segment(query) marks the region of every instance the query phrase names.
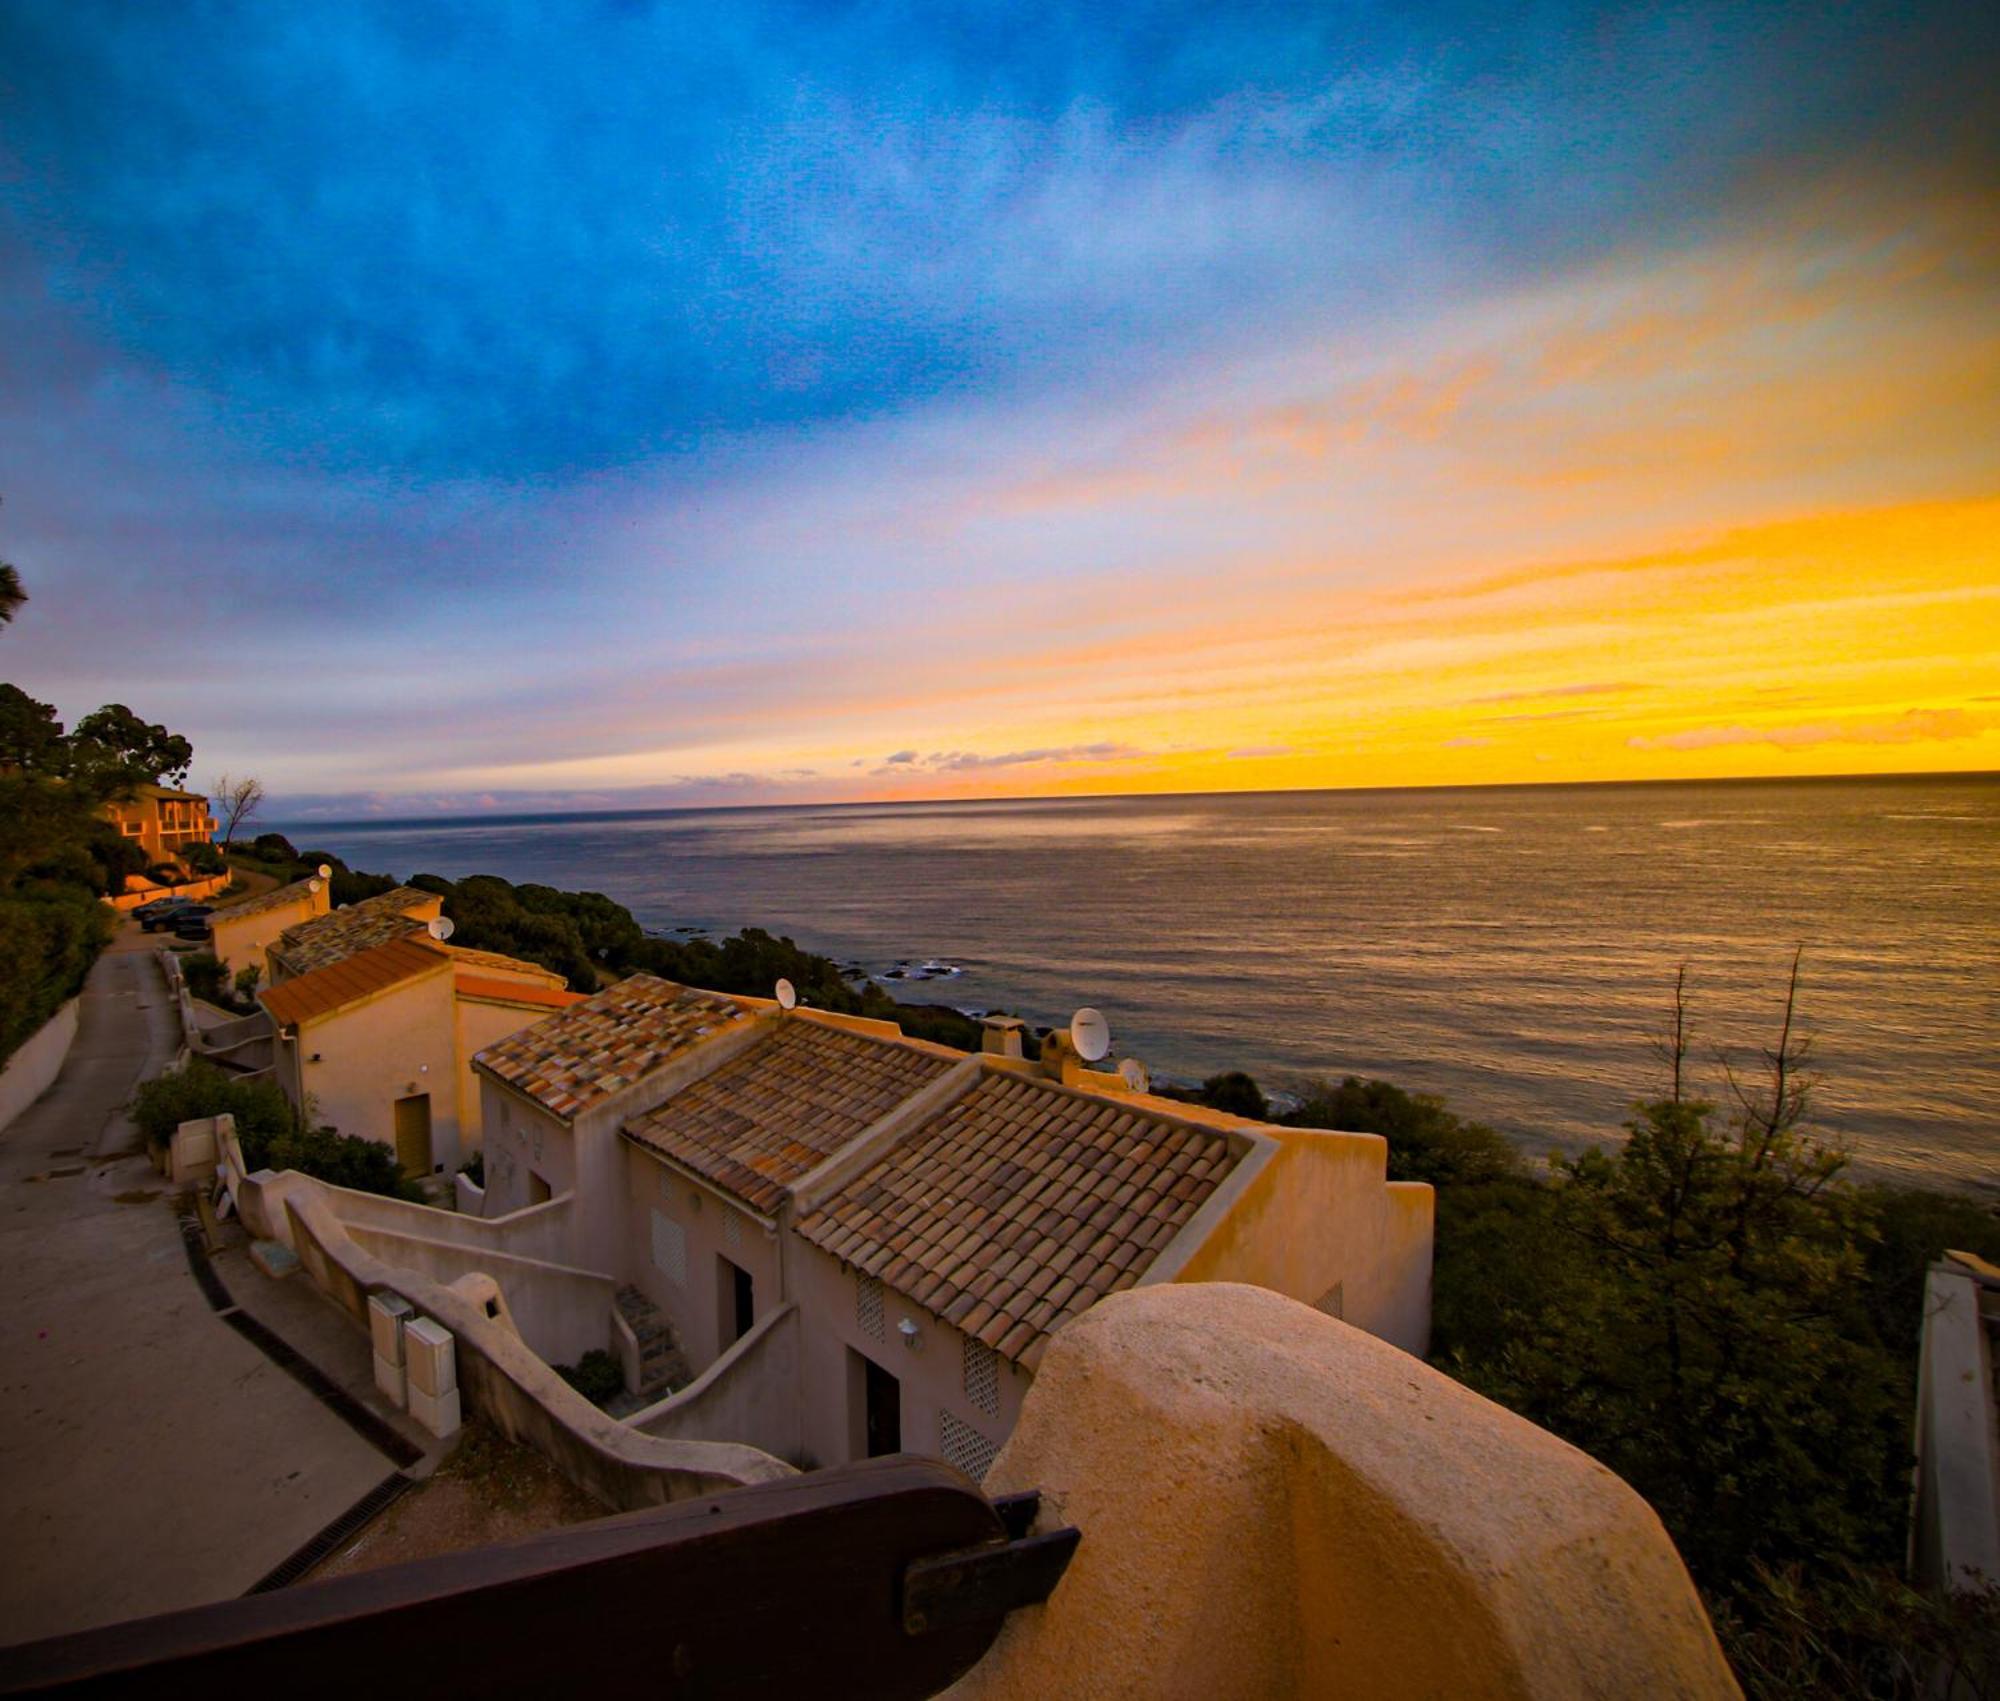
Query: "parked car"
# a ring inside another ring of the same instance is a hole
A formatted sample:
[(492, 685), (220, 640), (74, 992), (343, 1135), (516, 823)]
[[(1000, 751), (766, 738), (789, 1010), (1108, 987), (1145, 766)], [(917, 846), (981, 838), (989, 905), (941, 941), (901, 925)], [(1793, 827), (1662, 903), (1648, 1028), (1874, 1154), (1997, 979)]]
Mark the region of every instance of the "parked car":
[(213, 912), (213, 906), (190, 904), (170, 917), (170, 925), (175, 937), (186, 940), (200, 940), (210, 937), (212, 930), (209, 918)]
[(196, 907), (191, 899), (174, 897), (155, 900), (137, 907), (132, 913), (140, 922), (143, 932), (154, 932), (171, 927), (176, 916), (183, 911)]

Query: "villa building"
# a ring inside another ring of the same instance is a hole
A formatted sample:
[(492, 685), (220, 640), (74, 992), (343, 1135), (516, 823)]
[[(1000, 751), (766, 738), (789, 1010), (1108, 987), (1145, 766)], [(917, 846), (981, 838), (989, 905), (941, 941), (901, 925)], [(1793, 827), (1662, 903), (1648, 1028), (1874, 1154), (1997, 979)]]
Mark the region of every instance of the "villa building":
[(330, 892), (326, 880), (314, 878), (294, 882), (259, 896), (218, 909), (211, 918), (212, 938), (210, 949), (232, 976), (253, 965), (268, 979), (267, 953), (284, 932), (330, 913)]
[(205, 795), (144, 783), (133, 790), (131, 797), (104, 803), (102, 812), (124, 838), (139, 844), (151, 864), (177, 861), (187, 845), (210, 842), (216, 826)]
[(691, 1369), (718, 1378), (752, 1357), (763, 1328), (796, 1315), (789, 1387), (765, 1395), (796, 1403), (800, 1455), (820, 1465), (906, 1449), (948, 1459), (978, 1478), (1006, 1439), (1051, 1336), (1107, 1295), (1139, 1285), (1201, 1279), (1268, 1286), (1420, 1354), (1428, 1332), (1432, 1190), (1385, 1180), (1386, 1143), (1370, 1135), (1279, 1128), (1133, 1091), (1120, 1076), (1088, 1070), (1057, 1035), (1039, 1064), (1021, 1059), (1017, 1023), (992, 1023), (984, 1053), (971, 1055), (906, 1037), (892, 1024), (701, 992), (640, 974), (512, 1035), (473, 1059), (483, 1092), (487, 1218), (569, 1196), (567, 1261), (637, 1289), (669, 1321)]
[[(581, 999), (566, 990), (563, 975), (517, 958), (453, 946), (432, 935), (442, 907), (439, 896), (411, 888), (398, 889), (327, 914), (321, 893), (308, 893), (304, 902), (319, 912), (281, 931), (264, 948), (269, 980), (258, 996), (276, 1031), (274, 1075), (292, 1102), (341, 1132), (394, 1145), (406, 1175), (450, 1172), (481, 1147), (481, 1098), (470, 1064), (475, 1052)], [(281, 916), (302, 902), (294, 896), (272, 914)]]

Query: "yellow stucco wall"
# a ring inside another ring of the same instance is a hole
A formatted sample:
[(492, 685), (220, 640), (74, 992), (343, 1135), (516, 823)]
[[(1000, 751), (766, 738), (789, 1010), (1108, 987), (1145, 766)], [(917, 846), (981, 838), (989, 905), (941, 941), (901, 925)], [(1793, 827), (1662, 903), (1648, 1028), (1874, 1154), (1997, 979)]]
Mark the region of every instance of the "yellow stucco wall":
[(552, 1012), (545, 1006), (519, 1006), (478, 999), (454, 998), (457, 1110), (461, 1159), (483, 1148), (482, 1092), (471, 1061), (478, 1051), (547, 1018)]
[(1257, 1133), (1275, 1141), (1277, 1150), (1173, 1278), (1180, 1282), (1219, 1281), (1251, 1283), (1328, 1310), (1344, 1320), (1420, 1355), (1427, 1347), (1431, 1242), (1431, 1188), (1418, 1184), (1386, 1184), (1387, 1142), (1377, 1135), (1258, 1126)]
[(234, 915), (225, 906), (211, 917), (214, 954), (225, 964), (232, 976), (253, 963), (263, 972), (263, 985), (272, 981), (266, 950), (287, 929), (328, 913), (328, 893), (324, 890), (303, 896), (295, 902), (242, 915)]
[(432, 1164), (450, 1174), (461, 1158), (453, 981), (449, 965), (441, 958), (436, 972), (400, 984), (375, 997), (301, 1025), (296, 1046), (300, 1084), (321, 1120), (345, 1133), (394, 1145), (394, 1102), (411, 1092), (431, 1095)]

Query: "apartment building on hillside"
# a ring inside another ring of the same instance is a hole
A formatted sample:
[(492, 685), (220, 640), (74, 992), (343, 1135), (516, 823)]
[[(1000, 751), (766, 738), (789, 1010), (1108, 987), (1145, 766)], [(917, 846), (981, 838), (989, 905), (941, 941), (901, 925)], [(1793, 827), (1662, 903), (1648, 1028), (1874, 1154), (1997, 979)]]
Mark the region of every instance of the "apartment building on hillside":
[[(989, 1029), (988, 1051), (973, 1056), (903, 1036), (894, 1025), (685, 988), (641, 974), (518, 1032), (473, 1059), (483, 1095), (488, 1218), (570, 1195), (568, 1261), (635, 1287), (667, 1318), (696, 1374), (783, 1376), (758, 1398), (797, 1402), (803, 1458), (820, 1465), (904, 1449), (946, 1458), (978, 1477), (1007, 1436), (1050, 1337), (1106, 1295), (1147, 1283), (1200, 1280), (1249, 1282), (1285, 1293), (1418, 1353), (1428, 1331), (1432, 1196), (1427, 1186), (1386, 1181), (1386, 1146), (1377, 1136), (1279, 1128), (1142, 1094), (1055, 1044), (1045, 1064), (1023, 1061), (1005, 1023)], [(799, 1345), (785, 1370), (751, 1369), (760, 1330), (795, 1312)]]

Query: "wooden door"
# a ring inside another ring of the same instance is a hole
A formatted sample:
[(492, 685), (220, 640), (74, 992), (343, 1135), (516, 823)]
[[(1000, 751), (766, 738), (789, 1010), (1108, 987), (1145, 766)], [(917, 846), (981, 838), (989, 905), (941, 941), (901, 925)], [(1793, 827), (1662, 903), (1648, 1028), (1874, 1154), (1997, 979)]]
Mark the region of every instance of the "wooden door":
[(394, 1107), (394, 1127), (396, 1151), (400, 1167), (406, 1176), (426, 1176), (433, 1171), (431, 1135), (431, 1099), (428, 1093), (396, 1099)]

